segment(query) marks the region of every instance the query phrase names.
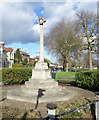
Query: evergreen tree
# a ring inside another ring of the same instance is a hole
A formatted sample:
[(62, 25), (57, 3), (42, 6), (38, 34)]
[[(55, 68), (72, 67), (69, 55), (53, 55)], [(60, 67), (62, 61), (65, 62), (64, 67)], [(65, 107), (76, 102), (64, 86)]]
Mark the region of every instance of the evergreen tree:
[(23, 62), (24, 66), (25, 65), (28, 63), (28, 59), (26, 57)]
[(18, 63), (19, 64), (22, 59), (21, 55), (20, 54), (20, 50), (19, 47), (16, 51), (15, 55), (15, 59), (17, 59)]

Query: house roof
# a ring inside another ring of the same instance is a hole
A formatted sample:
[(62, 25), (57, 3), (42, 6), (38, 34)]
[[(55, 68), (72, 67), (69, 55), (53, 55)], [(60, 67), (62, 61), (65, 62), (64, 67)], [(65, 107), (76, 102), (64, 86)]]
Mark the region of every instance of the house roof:
[(26, 55), (30, 56), (30, 55), (23, 51), (19, 51), (22, 53)]
[(4, 46), (4, 49), (8, 52), (9, 52), (13, 49), (11, 48), (5, 48)]
[(33, 59), (39, 59), (39, 56), (37, 56)]

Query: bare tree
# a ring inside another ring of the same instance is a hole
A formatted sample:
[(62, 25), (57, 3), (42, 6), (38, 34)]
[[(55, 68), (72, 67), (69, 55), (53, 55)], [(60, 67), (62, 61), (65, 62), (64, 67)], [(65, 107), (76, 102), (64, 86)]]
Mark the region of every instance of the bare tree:
[(89, 59), (87, 51), (86, 53), (83, 53), (82, 56), (83, 60), (82, 58), (82, 64), (83, 68), (89, 68)]
[(81, 11), (77, 11), (76, 16), (77, 16), (76, 25), (76, 30), (78, 30), (80, 34), (79, 33), (80, 39), (81, 37), (84, 43), (82, 44), (83, 48), (83, 50), (88, 50), (89, 56), (89, 69), (92, 70), (92, 52), (93, 52), (95, 51), (97, 46), (97, 42), (98, 38), (96, 37), (97, 35), (97, 18), (96, 14), (93, 13), (89, 11), (85, 10), (79, 10)]
[(51, 53), (56, 56), (58, 57), (56, 58), (61, 58), (61, 59), (63, 62), (64, 69), (66, 66), (66, 72), (68, 72), (68, 67), (69, 59), (71, 56), (72, 54), (73, 56), (75, 51), (77, 53), (79, 47), (78, 47), (81, 42), (79, 39), (79, 38), (76, 34), (73, 28), (73, 23), (71, 20), (70, 22), (68, 21), (64, 18), (54, 26), (50, 31), (46, 37), (46, 41), (45, 45), (49, 52), (50, 53)]

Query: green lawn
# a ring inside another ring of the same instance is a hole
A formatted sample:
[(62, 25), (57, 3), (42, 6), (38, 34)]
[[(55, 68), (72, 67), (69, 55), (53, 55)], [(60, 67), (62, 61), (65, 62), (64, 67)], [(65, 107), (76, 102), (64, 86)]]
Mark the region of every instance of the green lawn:
[(0, 80), (1, 82), (2, 75), (2, 71), (0, 69)]
[[(60, 72), (56, 74), (56, 76), (55, 80), (58, 80), (58, 77), (75, 77), (75, 72)], [(64, 78), (64, 80), (65, 80), (65, 79)], [(71, 80), (72, 80), (72, 79), (71, 78)]]

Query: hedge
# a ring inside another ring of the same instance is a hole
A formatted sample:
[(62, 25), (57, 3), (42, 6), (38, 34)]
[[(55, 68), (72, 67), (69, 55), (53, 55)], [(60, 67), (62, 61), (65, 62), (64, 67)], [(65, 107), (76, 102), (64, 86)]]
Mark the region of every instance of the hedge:
[(15, 84), (20, 84), (24, 83), (24, 82), (29, 80), (30, 77), (31, 79), (32, 73), (32, 68), (3, 68), (2, 71), (2, 83)]
[(99, 78), (98, 80), (99, 76), (99, 70), (94, 70), (90, 71), (84, 71), (78, 72), (75, 74), (75, 78), (77, 85), (85, 89), (88, 89), (94, 91), (99, 91)]
[(84, 71), (88, 71), (90, 69), (77, 69), (69, 68), (68, 71), (73, 72), (77, 72)]

